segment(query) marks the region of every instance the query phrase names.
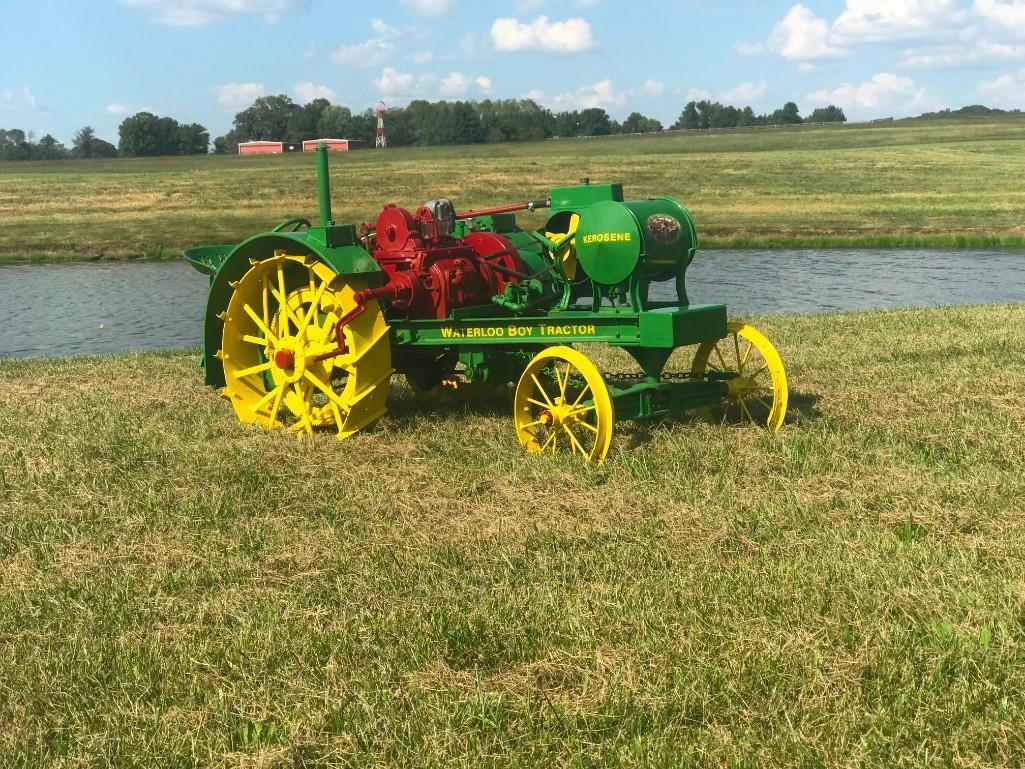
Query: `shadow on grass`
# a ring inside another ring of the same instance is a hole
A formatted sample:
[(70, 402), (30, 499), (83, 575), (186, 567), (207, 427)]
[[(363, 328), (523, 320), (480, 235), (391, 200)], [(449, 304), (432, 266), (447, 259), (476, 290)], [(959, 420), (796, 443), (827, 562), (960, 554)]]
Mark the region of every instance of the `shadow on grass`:
[[(635, 422), (617, 423), (617, 431), (629, 437), (625, 450), (632, 450), (650, 443), (654, 438), (654, 430), (659, 427), (670, 426), (707, 424), (711, 422), (729, 428), (751, 428), (750, 422), (745, 419), (733, 418), (723, 422), (709, 418), (708, 412), (692, 411), (679, 416), (645, 423)], [(822, 414), (818, 407), (820, 396), (816, 394), (795, 392), (791, 392), (788, 401), (786, 424), (791, 425), (806, 423), (820, 418)]]

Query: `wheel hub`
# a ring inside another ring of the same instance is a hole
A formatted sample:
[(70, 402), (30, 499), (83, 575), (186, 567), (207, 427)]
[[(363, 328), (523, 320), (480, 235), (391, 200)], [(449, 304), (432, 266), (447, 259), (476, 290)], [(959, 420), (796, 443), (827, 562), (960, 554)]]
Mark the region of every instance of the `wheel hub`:
[(740, 399), (759, 389), (758, 383), (752, 378), (743, 376), (739, 376), (732, 379), (728, 380), (728, 397), (732, 399)]
[(273, 357), (274, 363), (284, 381), (290, 383), (295, 383), (302, 379), (306, 368), (305, 361), (305, 345), (304, 340), (292, 337), (286, 337), (281, 339)]
[(286, 349), (281, 349), (276, 352), (274, 359), (275, 365), (280, 369), (285, 370), (294, 368), (295, 364), (295, 355), (294, 351)]

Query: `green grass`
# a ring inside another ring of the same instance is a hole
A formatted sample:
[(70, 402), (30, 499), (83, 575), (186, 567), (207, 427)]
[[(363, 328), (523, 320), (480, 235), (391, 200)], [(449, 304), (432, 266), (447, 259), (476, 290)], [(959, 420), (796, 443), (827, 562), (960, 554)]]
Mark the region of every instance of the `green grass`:
[[(326, 434), (304, 442), (238, 425), (227, 403), (201, 385), (195, 353), (0, 363), (0, 754), (4, 767), (211, 766), (964, 766), (1020, 766), (1025, 750), (1025, 602), (1020, 571), (1025, 554), (1025, 306), (758, 319), (789, 363), (795, 411), (780, 435), (688, 420), (646, 427), (622, 426), (605, 468), (523, 456), (514, 439), (508, 406), (426, 410), (396, 387), (391, 413), (376, 430), (340, 444)], [(622, 366), (599, 350), (604, 366)]]
[[(908, 122), (880, 126), (613, 138), (450, 148), (422, 148), (359, 152), (332, 158), (336, 220), (367, 222), (389, 201), (412, 207), (431, 197), (450, 196), (461, 209), (536, 198), (553, 186), (576, 183), (581, 177), (625, 183), (629, 196), (673, 195), (692, 207), (705, 246), (984, 246), (1025, 244), (1025, 192), (1018, 180), (1025, 161), (1025, 117)], [(0, 260), (79, 258), (159, 257), (192, 245), (233, 241), (267, 229), (288, 216), (316, 216), (313, 158), (294, 155), (262, 158), (216, 157), (0, 164)], [(523, 219), (528, 226), (541, 226), (541, 214)]]

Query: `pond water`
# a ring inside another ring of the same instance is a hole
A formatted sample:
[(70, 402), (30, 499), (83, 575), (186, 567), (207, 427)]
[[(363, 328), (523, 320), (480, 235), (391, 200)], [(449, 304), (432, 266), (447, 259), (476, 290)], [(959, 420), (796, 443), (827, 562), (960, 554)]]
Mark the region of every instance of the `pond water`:
[[(966, 304), (1025, 302), (1025, 250), (877, 250), (712, 251), (699, 253), (688, 273), (688, 290), (693, 303), (726, 303), (733, 316), (766, 313), (806, 313)], [(200, 346), (207, 279), (182, 261), (165, 263), (117, 262), (0, 266), (0, 357), (66, 356), (193, 347)], [(671, 283), (652, 287), (651, 299), (673, 298)]]

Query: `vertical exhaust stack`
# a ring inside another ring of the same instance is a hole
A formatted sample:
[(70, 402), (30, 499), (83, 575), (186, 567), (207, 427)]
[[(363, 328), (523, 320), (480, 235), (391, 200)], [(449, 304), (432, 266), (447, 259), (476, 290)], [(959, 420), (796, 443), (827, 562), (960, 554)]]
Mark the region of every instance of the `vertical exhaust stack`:
[(330, 227), (334, 225), (331, 207), (331, 199), (329, 170), (328, 149), (327, 145), (322, 143), (317, 146), (316, 151), (317, 176), (318, 188), (320, 223), (322, 227)]

